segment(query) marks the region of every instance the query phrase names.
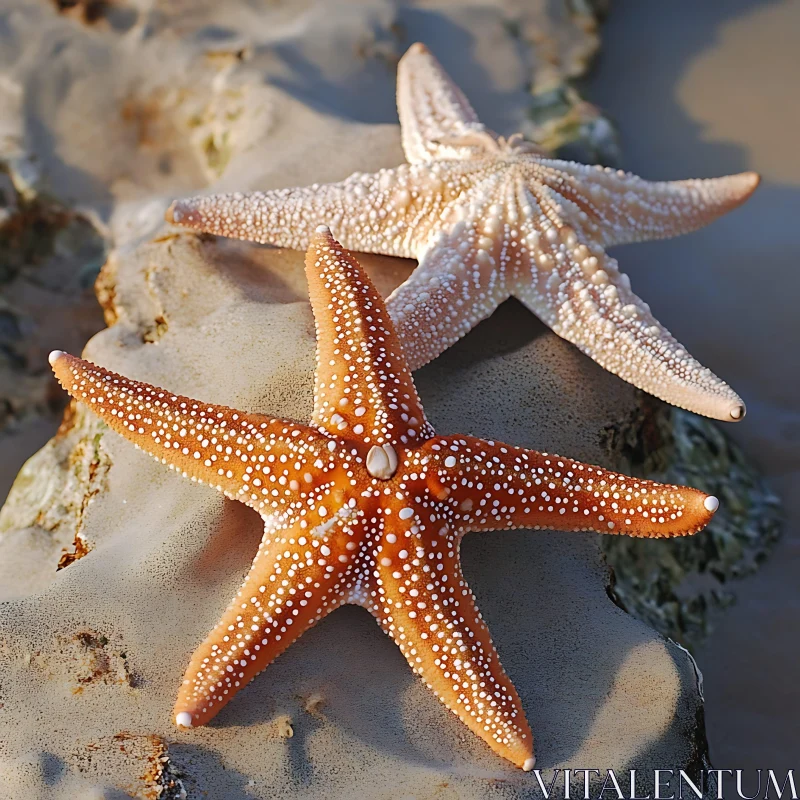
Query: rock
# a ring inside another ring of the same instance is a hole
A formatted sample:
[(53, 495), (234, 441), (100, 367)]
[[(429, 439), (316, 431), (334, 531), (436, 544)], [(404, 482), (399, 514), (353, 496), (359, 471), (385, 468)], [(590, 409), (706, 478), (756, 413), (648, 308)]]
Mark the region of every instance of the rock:
[(90, 219), (47, 196), (26, 188), (19, 171), (0, 155), (0, 446), (5, 456), (0, 471), (0, 497), (4, 497), (20, 462), (13, 455), (15, 450), (21, 450), (23, 441), (34, 440), (31, 446), (40, 446), (58, 425), (58, 417), (65, 404), (65, 399), (54, 392), (48, 371), (43, 368), (43, 360), (58, 340), (64, 340), (64, 347), (81, 348), (86, 339), (102, 327), (102, 319), (91, 286), (104, 260), (105, 242)]
[(622, 537), (603, 537), (603, 549), (615, 576), (614, 597), (621, 606), (669, 638), (693, 649), (709, 634), (720, 611), (737, 601), (731, 582), (755, 572), (769, 555), (781, 532), (782, 505), (756, 468), (714, 422), (676, 408), (671, 408), (652, 397), (642, 395), (642, 402), (632, 418), (607, 429), (611, 446), (620, 448), (624, 458), (622, 471), (663, 482), (694, 486), (720, 499), (720, 509), (701, 536), (660, 541)]
[[(374, 796), (376, 783), (423, 798), (444, 782), (460, 797), (488, 797), (501, 780), (505, 797), (534, 797), (533, 778), (504, 764), (445, 711), (408, 669), (398, 650), (360, 608), (338, 610), (294, 645), (206, 728), (181, 733), (171, 725), (170, 709), (189, 654), (216, 620), (249, 566), (261, 533), (258, 515), (208, 489), (183, 480), (78, 412), (72, 425), (30, 464), (4, 515), (6, 529), (16, 517), (28, 532), (54, 518), (79, 529), (88, 554), (56, 573), (56, 553), (42, 552), (53, 571), (31, 594), (24, 576), (5, 575), (6, 590), (18, 596), (0, 609), (1, 733), (10, 759), (45, 752), (56, 766), (28, 776), (31, 787), (49, 781), (55, 791), (80, 777), (85, 754), (94, 753), (92, 782), (142, 792), (142, 754), (119, 755), (116, 736), (158, 737), (186, 791), (227, 797), (313, 797)], [(688, 656), (612, 604), (597, 535), (516, 532), (468, 536), (463, 549), (465, 566), (506, 668), (519, 690), (534, 729), (541, 768), (600, 764), (605, 768), (696, 767), (704, 743), (695, 673)], [(214, 402), (306, 420), (310, 414), (314, 340), (300, 254), (182, 234), (163, 237), (114, 260), (113, 326), (91, 339), (86, 356), (125, 374)], [(518, 305), (510, 303), (416, 377), (432, 423), (444, 434), (464, 430), (613, 466), (619, 456), (600, 445), (602, 428), (634, 410), (635, 392), (546, 330)], [(364, 257), (383, 292), (402, 279), (410, 265), (393, 259)], [(67, 480), (56, 453), (81, 449), (105, 476), (98, 481), (86, 466)], [(19, 530), (2, 536), (7, 549), (22, 541)]]

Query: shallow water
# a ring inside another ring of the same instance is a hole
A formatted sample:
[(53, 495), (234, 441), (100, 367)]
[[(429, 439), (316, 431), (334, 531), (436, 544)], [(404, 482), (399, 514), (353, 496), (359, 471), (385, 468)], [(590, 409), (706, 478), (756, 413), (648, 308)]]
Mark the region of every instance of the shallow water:
[(738, 604), (717, 620), (715, 631), (696, 655), (705, 679), (707, 725), (713, 763), (717, 768), (795, 768), (800, 736), (796, 722), (800, 699), (795, 667), (800, 659), (800, 427), (800, 329), (796, 309), (800, 286), (800, 219), (800, 160), (797, 156), (797, 132), (800, 122), (796, 83), (800, 68), (800, 3), (751, 0), (705, 3), (681, 0), (664, 3), (618, 0), (605, 26), (603, 52), (587, 94), (617, 121), (620, 129), (624, 167), (649, 178), (705, 177), (754, 168), (765, 180), (746, 206), (701, 232), (672, 241), (620, 248), (618, 255), (637, 292), (648, 300), (657, 316), (704, 363), (734, 386), (749, 404), (746, 421), (728, 429), (771, 478), (787, 505), (786, 533), (773, 556), (758, 574), (736, 585)]

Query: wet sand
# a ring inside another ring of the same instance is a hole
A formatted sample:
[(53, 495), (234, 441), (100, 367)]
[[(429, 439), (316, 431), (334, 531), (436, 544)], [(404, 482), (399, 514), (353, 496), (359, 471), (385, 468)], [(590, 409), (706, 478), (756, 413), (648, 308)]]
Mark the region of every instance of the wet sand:
[(672, 241), (620, 248), (618, 254), (638, 293), (647, 298), (655, 313), (698, 358), (737, 389), (749, 404), (745, 422), (727, 429), (764, 470), (786, 503), (787, 521), (783, 540), (758, 574), (734, 585), (739, 602), (717, 620), (715, 631), (696, 655), (705, 678), (707, 726), (712, 759), (716, 768), (796, 768), (800, 737), (797, 724), (800, 690), (796, 676), (800, 653), (800, 416), (800, 326), (796, 310), (800, 288), (800, 159), (796, 156), (800, 113), (795, 86), (800, 69), (800, 2), (756, 0), (703, 3), (681, 0), (664, 3), (618, 0), (603, 31), (603, 53), (587, 94), (617, 120), (621, 133), (623, 167), (649, 178), (704, 177), (754, 168), (765, 180), (749, 204), (703, 231)]

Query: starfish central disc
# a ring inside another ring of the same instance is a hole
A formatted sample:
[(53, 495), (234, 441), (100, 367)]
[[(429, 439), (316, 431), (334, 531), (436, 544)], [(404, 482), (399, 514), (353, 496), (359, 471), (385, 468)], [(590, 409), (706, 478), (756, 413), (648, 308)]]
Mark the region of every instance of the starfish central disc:
[(693, 534), (706, 524), (718, 506), (716, 499), (691, 488), (654, 484), (557, 456), (463, 435), (437, 436), (426, 418), (401, 347), (383, 301), (356, 261), (323, 228), (314, 233), (305, 264), (318, 335), (313, 417), (308, 425), (205, 403), (129, 379), (56, 350), (51, 354), (52, 367), (63, 387), (127, 439), (189, 478), (209, 485), (258, 511), (264, 519), (265, 533), (246, 580), (220, 620), (190, 660), (173, 712), (178, 727), (202, 726), (306, 630), (344, 602), (367, 607), (436, 696), (499, 755), (527, 771), (534, 767), (533, 738), (518, 693), (506, 674), (460, 567), (460, 540), (466, 532), (526, 527), (650, 536)]

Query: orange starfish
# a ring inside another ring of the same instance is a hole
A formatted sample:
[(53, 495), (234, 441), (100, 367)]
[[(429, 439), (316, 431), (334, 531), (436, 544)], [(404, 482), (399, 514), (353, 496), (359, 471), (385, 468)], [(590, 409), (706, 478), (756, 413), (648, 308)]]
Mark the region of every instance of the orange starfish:
[(257, 510), (265, 520), (265, 535), (241, 590), (190, 662), (174, 710), (177, 726), (203, 726), (243, 687), (306, 630), (339, 605), (352, 602), (366, 607), (439, 699), (498, 754), (527, 771), (534, 767), (533, 740), (518, 694), (505, 673), (460, 567), (459, 546), (464, 532), (527, 527), (624, 533), (636, 536), (669, 536), (695, 533), (709, 521), (719, 502), (695, 489), (661, 485), (620, 475), (560, 457), (462, 435), (437, 436), (427, 421), (402, 350), (381, 297), (355, 259), (323, 227), (316, 230), (305, 262), (318, 339), (314, 413), (310, 426), (208, 404), (123, 377), (56, 350), (49, 359), (62, 386), (122, 435), (190, 479), (208, 484)]

